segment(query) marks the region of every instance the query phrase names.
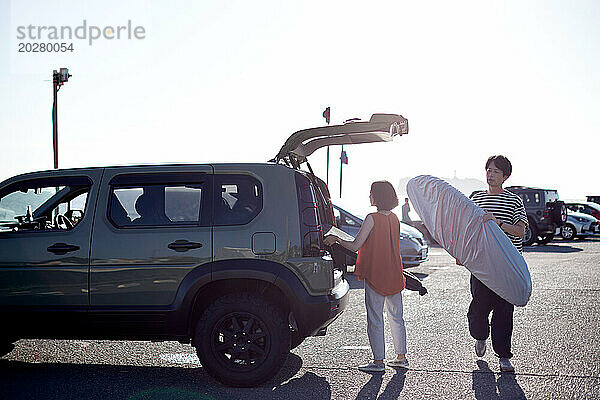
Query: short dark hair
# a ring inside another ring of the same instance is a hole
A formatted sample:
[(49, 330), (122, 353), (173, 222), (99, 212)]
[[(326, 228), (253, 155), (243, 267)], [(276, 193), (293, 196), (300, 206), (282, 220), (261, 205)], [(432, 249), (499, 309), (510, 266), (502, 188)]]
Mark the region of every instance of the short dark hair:
[(399, 205), (398, 198), (395, 190), (392, 184), (388, 181), (377, 181), (372, 183), (370, 192), (373, 198), (373, 201), (378, 211), (383, 210), (388, 212)]
[(507, 178), (511, 175), (512, 171), (512, 165), (508, 158), (502, 155), (494, 155), (489, 157), (487, 161), (485, 166), (486, 170), (492, 162), (493, 162), (498, 169), (500, 169)]

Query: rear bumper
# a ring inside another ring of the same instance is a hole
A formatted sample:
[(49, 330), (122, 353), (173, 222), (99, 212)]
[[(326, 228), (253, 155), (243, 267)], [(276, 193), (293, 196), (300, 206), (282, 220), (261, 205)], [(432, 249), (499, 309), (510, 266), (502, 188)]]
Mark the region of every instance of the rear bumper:
[(553, 223), (539, 223), (538, 225), (537, 223), (538, 233), (539, 235), (548, 234), (555, 234), (556, 230), (560, 228), (560, 226)]
[(402, 257), (402, 262), (404, 267), (415, 267), (428, 260), (428, 254), (429, 246), (423, 246), (419, 248), (409, 249), (405, 248), (401, 249)]
[(334, 320), (338, 318), (348, 305), (349, 284), (345, 279), (341, 279), (332, 290), (330, 294), (319, 296), (312, 296), (308, 299), (298, 300), (292, 307), (293, 316), (296, 321), (298, 331), (301, 336), (307, 336), (322, 335), (324, 331)]

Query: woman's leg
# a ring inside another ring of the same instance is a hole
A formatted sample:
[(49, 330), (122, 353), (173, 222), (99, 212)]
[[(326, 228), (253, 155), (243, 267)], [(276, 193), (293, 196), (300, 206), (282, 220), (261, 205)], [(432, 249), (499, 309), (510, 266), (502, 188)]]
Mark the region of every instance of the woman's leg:
[(388, 315), (395, 351), (399, 359), (402, 359), (407, 352), (405, 323), (403, 317), (403, 312), (402, 291), (394, 295), (385, 297), (385, 303)]
[(385, 300), (385, 297), (378, 294), (373, 290), (365, 280), (365, 302), (367, 313), (367, 331), (369, 340), (373, 355), (375, 361), (382, 361), (385, 357), (384, 322), (383, 317), (383, 308)]

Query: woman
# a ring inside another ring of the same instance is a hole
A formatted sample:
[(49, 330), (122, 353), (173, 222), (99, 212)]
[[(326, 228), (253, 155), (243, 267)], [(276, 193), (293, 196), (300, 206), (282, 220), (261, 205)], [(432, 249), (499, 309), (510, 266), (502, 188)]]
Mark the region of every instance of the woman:
[(402, 294), (405, 284), (399, 245), (400, 235), (400, 223), (396, 215), (390, 211), (398, 205), (398, 200), (394, 187), (387, 181), (378, 181), (371, 184), (370, 199), (371, 205), (377, 207), (377, 212), (369, 214), (364, 221), (354, 241), (346, 241), (332, 235), (326, 236), (324, 240), (326, 245), (337, 243), (352, 251), (358, 251), (355, 273), (359, 280), (365, 280), (365, 302), (367, 310), (367, 331), (374, 358), (373, 362), (359, 366), (359, 370), (367, 372), (385, 372), (385, 350), (383, 308), (387, 309), (395, 349), (397, 356), (394, 360), (389, 361), (388, 365), (394, 367), (408, 367), (406, 356), (406, 332), (403, 316)]

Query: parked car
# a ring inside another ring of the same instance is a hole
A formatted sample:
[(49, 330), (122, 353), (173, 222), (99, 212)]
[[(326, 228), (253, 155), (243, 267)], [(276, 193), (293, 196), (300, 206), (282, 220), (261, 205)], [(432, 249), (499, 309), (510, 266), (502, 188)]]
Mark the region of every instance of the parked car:
[(592, 202), (586, 202), (580, 201), (582, 202), (566, 202), (566, 205), (569, 210), (586, 214), (590, 215), (596, 219), (600, 219), (600, 204)]
[(591, 196), (586, 196), (588, 202), (593, 202), (599, 204), (600, 204), (600, 195), (589, 195)]
[(19, 338), (174, 340), (194, 345), (204, 370), (223, 383), (236, 386), (253, 386), (266, 381), (278, 372), (290, 350), (310, 335), (324, 335), (327, 328), (347, 306), (349, 286), (342, 273), (343, 259), (329, 257), (322, 240), (324, 227), (336, 225), (326, 184), (312, 173), (300, 169), (309, 155), (322, 146), (355, 143), (384, 142), (408, 131), (407, 121), (399, 115), (375, 114), (370, 121), (303, 130), (291, 135), (272, 162), (259, 164), (226, 164), (158, 165), (54, 170), (19, 175), (0, 183), (0, 349), (6, 351)]
[(528, 246), (536, 242), (543, 244), (549, 243), (554, 237), (557, 228), (561, 227), (565, 224), (567, 217), (567, 210), (564, 202), (560, 201), (557, 190), (535, 188), (520, 186), (511, 186), (506, 189), (520, 196), (523, 201), (527, 215), (528, 221), (528, 226), (523, 241), (523, 246)]
[[(400, 245), (400, 250), (404, 267), (413, 267), (419, 265), (428, 259), (428, 252), (429, 246), (421, 232), (415, 228), (401, 222)], [(341, 230), (355, 237), (358, 233), (364, 220), (356, 216), (336, 205), (333, 205), (337, 226)]]
[(568, 212), (566, 224), (559, 228), (557, 228), (557, 234), (560, 234), (563, 239), (570, 240), (577, 238), (584, 238), (599, 232), (599, 223), (597, 219), (587, 214), (568, 210)]

